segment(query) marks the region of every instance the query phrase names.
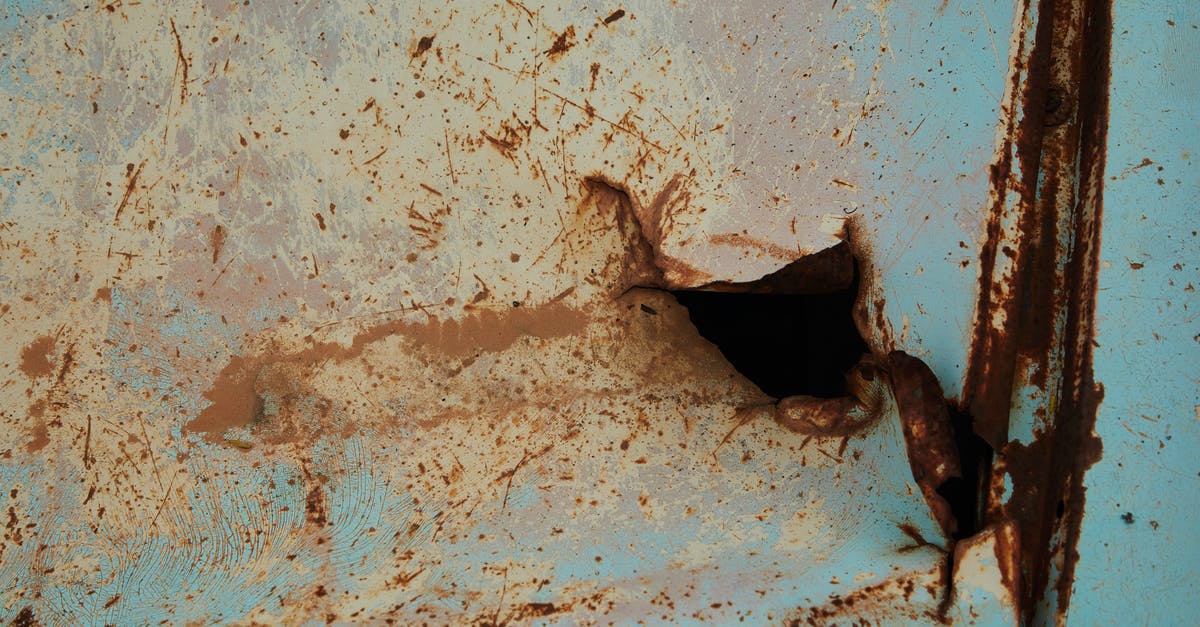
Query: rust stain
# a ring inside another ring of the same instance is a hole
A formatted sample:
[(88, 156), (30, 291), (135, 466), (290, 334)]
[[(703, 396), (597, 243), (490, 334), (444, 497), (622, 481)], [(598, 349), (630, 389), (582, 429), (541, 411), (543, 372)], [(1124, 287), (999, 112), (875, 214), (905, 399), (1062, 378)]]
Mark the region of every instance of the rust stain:
[(847, 289), (853, 281), (855, 272), (855, 260), (848, 244), (843, 243), (796, 260), (774, 272), (752, 282), (744, 283), (717, 282), (704, 285), (701, 289), (713, 291), (784, 294), (823, 294)]
[[(539, 307), (521, 307), (499, 312), (491, 309), (482, 309), (461, 320), (430, 320), (424, 323), (396, 320), (369, 327), (357, 334), (350, 346), (329, 342), (317, 342), (309, 335), (309, 348), (290, 354), (267, 354), (235, 357), (221, 370), (212, 386), (202, 397), (212, 403), (186, 425), (185, 431), (204, 434), (209, 441), (219, 442), (228, 429), (250, 425), (262, 417), (263, 407), (262, 393), (272, 392), (284, 396), (299, 394), (300, 380), (325, 362), (343, 362), (361, 355), (369, 345), (393, 336), (402, 336), (415, 346), (446, 356), (461, 358), (484, 352), (495, 352), (505, 349), (524, 335), (546, 339), (574, 334), (586, 326), (588, 318), (585, 313), (557, 302)], [(284, 434), (282, 440), (294, 439), (297, 434)]]
[(227, 236), (227, 232), (222, 225), (217, 224), (210, 233), (210, 247), (212, 250), (211, 263), (216, 264), (220, 256)]
[[(1009, 545), (1019, 546), (1020, 609), (1025, 620), (1032, 621), (1047, 588), (1054, 588), (1060, 614), (1068, 606), (1085, 499), (1083, 475), (1102, 455), (1102, 446), (1094, 431), (1097, 408), (1103, 397), (1103, 388), (1093, 380), (1091, 358), (1107, 123), (1112, 18), (1110, 2), (1041, 2), (1039, 25), (1021, 100), (1026, 117), (1016, 126), (1010, 122), (1009, 141), (1025, 181), (1013, 181), (1011, 157), (993, 166), (994, 205), (981, 258), (980, 298), (965, 390), (977, 432), (998, 452), (996, 472), (1006, 472), (1013, 483), (1009, 502), (990, 504), (988, 518), (1015, 520), (1020, 536)], [(1039, 364), (1028, 384), (1048, 391), (1049, 355), (1062, 349), (1062, 368), (1054, 374), (1060, 385), (1050, 410), (1040, 410), (1045, 425), (1033, 443), (1008, 442), (1007, 425), (1018, 363)], [(1003, 251), (1002, 221), (1006, 192), (1018, 193), (1017, 251)], [(997, 254), (1009, 254), (1015, 265), (1011, 275), (1001, 280), (995, 273)], [(1075, 245), (1063, 250), (1059, 245), (1059, 223), (1066, 223)], [(1056, 313), (1066, 317), (1061, 338), (1055, 334)], [(1057, 581), (1050, 581), (1050, 563), (1061, 558)], [(999, 312), (1007, 321), (1001, 329), (990, 321)], [(1074, 97), (1075, 102), (1054, 101)]]
[(31, 430), (31, 439), (26, 445), (27, 452), (31, 453), (35, 453), (45, 448), (50, 442), (49, 438), (48, 425), (44, 419), (46, 404), (46, 400), (38, 400), (29, 408), (28, 413), (30, 417), (37, 420)]
[(776, 259), (791, 261), (798, 256), (796, 251), (787, 249), (768, 241), (737, 233), (729, 233), (707, 237), (710, 244), (717, 245), (725, 245), (737, 247), (754, 249)]
[(887, 364), (906, 442), (906, 447), (914, 478), (947, 536), (954, 536), (957, 526), (949, 505), (937, 491), (948, 479), (962, 477), (955, 435), (943, 391), (933, 372), (923, 361), (897, 350), (888, 355)]
[(546, 50), (545, 54), (552, 58), (562, 54), (566, 52), (576, 44), (575, 39), (575, 27), (571, 25), (557, 36), (551, 47)]
[(795, 396), (782, 399), (775, 405), (774, 420), (782, 426), (798, 433), (821, 437), (841, 436), (846, 437), (853, 435), (876, 421), (886, 410), (885, 388), (890, 382), (885, 364), (870, 355), (865, 357), (846, 374), (848, 396), (828, 399), (803, 396)]
[(54, 375), (54, 368), (50, 361), (49, 356), (55, 348), (56, 338), (49, 335), (44, 335), (39, 337), (22, 349), (20, 369), (24, 374), (32, 379)]
[[(1011, 74), (1010, 90), (1014, 93), (1014, 101), (1009, 107), (1021, 106), (1024, 117), (1018, 119), (1014, 110), (1009, 112), (1004, 145), (997, 160), (989, 169), (992, 193), (992, 203), (985, 229), (986, 236), (980, 252), (980, 274), (975, 324), (964, 388), (966, 400), (970, 407), (976, 432), (996, 450), (1007, 440), (1007, 420), (1015, 362), (1014, 334), (1007, 329), (999, 329), (991, 322), (996, 312), (1014, 313), (1016, 301), (1001, 302), (996, 296), (1006, 290), (1012, 295), (1024, 276), (1010, 276), (1007, 285), (996, 285), (996, 263), (1005, 234), (1002, 226), (1010, 192), (1017, 194), (1021, 208), (1035, 204), (1035, 181), (1044, 128), (1042, 120), (1050, 69), (1049, 60), (1052, 32), (1050, 19), (1039, 20), (1031, 50), (1019, 50), (1012, 60), (1018, 67)], [(1034, 215), (1021, 220), (1020, 232), (1035, 228)], [(1014, 180), (1017, 171), (1027, 180)]]
[(412, 51), (411, 58), (414, 59), (420, 57), (432, 47), (436, 34), (432, 34), (430, 35), (422, 36), (417, 42), (413, 52)]

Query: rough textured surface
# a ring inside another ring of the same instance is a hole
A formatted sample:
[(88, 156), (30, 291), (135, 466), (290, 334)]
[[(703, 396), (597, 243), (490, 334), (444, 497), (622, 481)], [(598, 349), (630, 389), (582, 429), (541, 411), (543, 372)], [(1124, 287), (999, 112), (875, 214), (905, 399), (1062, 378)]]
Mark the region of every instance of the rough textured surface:
[(850, 237), (869, 289), (859, 323), (878, 352), (902, 347), (928, 360), (952, 397), (959, 389), (974, 298), (968, 298), (1006, 63), (1012, 7), (1001, 3), (920, 11), (885, 3), (749, 3), (730, 5), (467, 2), (385, 6), (306, 3), (12, 3), (0, 14), (0, 216), (0, 485), (6, 486), (0, 560), (0, 608), (25, 622), (276, 621), (306, 617), (489, 622), (666, 616), (683, 620), (780, 620), (872, 586), (919, 579), (933, 586), (916, 602), (905, 594), (877, 595), (882, 608), (932, 620), (944, 615), (946, 543), (913, 481), (895, 409), (851, 433), (802, 435), (751, 409), (769, 402), (702, 341), (669, 296), (634, 288), (752, 281)]

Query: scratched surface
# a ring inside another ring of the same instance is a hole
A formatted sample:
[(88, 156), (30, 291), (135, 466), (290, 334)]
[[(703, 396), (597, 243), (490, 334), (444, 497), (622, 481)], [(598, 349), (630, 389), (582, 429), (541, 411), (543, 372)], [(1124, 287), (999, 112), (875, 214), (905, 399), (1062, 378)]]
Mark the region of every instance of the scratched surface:
[(1012, 602), (991, 535), (963, 545), (949, 577), (945, 539), (913, 481), (894, 407), (854, 435), (812, 437), (780, 428), (761, 407), (770, 400), (730, 368), (667, 294), (650, 288), (755, 279), (847, 238), (862, 255), (869, 293), (858, 323), (876, 351), (905, 348), (928, 361), (952, 397), (960, 387), (974, 305), (975, 268), (1014, 23), (1011, 3), (945, 3), (938, 11), (869, 3), (626, 4), (475, 2), (355, 6), (317, 3), (6, 3), (0, 21), (0, 326), (0, 472), (6, 521), (0, 552), (0, 609), (47, 623), (358, 621), (442, 622), (775, 621), (865, 616), (922, 623), (944, 616), (1009, 625)]

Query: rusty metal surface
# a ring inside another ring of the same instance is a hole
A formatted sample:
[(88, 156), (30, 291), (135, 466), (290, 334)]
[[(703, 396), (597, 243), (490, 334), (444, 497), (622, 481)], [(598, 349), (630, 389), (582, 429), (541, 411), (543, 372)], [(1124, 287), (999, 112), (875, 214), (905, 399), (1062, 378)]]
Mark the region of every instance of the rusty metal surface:
[(43, 624), (184, 622), (419, 622), (828, 621), (857, 615), (880, 621), (1012, 623), (1017, 600), (1012, 526), (1003, 522), (953, 544), (929, 503), (931, 478), (953, 473), (934, 456), (910, 459), (912, 441), (945, 444), (929, 414), (880, 376), (870, 394), (840, 401), (854, 429), (789, 425), (760, 391), (730, 368), (663, 288), (747, 284), (848, 239), (867, 288), (857, 322), (878, 355), (904, 349), (930, 365), (918, 378), (959, 398), (965, 376), (991, 163), (1000, 158), (1010, 57), (1032, 23), (1026, 10), (999, 1), (923, 9), (884, 2), (694, 4), (651, 2), (530, 4), (511, 2), (383, 5), (236, 3), (4, 5), (0, 57), (0, 317), (0, 471), (6, 520), (0, 547), (0, 609)]

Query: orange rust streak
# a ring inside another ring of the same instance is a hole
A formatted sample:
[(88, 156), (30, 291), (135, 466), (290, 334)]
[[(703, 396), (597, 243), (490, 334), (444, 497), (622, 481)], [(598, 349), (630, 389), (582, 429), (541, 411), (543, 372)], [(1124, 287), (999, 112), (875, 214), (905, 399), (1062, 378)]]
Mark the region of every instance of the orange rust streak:
[(124, 194), (114, 215), (114, 225), (118, 223), (121, 212), (125, 208), (134, 189), (138, 178), (146, 161), (143, 161), (132, 174), (129, 180)]

